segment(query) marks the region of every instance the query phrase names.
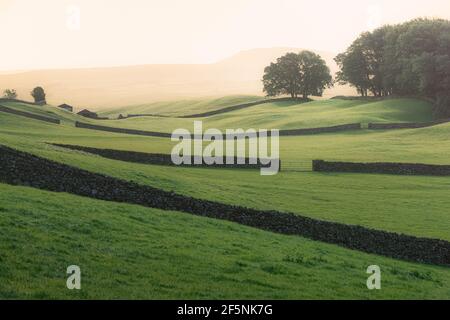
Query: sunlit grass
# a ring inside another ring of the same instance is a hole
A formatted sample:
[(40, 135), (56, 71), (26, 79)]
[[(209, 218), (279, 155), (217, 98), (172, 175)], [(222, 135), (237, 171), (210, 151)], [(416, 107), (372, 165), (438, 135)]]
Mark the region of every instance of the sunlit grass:
[[(299, 238), (276, 235), (226, 222), (128, 205), (112, 203), (19, 187), (0, 185), (0, 298), (331, 298), (449, 298), (450, 269), (408, 263), (365, 254)], [(73, 121), (80, 119), (104, 125), (116, 125), (119, 121), (104, 122), (85, 119), (50, 106), (43, 108), (15, 104), (10, 106), (27, 111), (60, 117), (64, 123), (59, 126), (0, 112), (0, 143), (74, 166), (199, 198), (262, 209), (288, 211), (316, 218), (412, 235), (450, 240), (450, 197), (450, 179), (446, 177), (407, 176), (298, 172), (294, 170), (310, 164), (312, 159), (359, 161), (393, 161), (450, 164), (450, 123), (423, 129), (385, 131), (363, 131), (280, 138), (281, 160), (286, 170), (274, 176), (262, 177), (257, 170), (178, 168), (127, 163), (51, 146), (45, 142), (65, 143), (103, 148), (163, 153), (169, 153), (175, 143), (167, 139), (118, 134), (74, 128)], [(314, 127), (349, 122), (376, 122), (429, 121), (428, 105), (416, 100), (393, 100), (369, 103), (327, 100), (303, 105), (262, 105), (205, 120), (206, 125), (254, 127), (269, 125)], [(65, 289), (65, 267), (78, 263), (85, 272), (82, 292), (76, 294)], [(379, 293), (365, 289), (365, 268), (371, 264), (379, 264), (383, 271), (383, 288)], [(192, 119), (158, 118), (158, 130), (169, 130), (174, 126), (192, 128)], [(142, 118), (133, 125), (140, 126), (140, 121), (157, 121), (152, 118)]]

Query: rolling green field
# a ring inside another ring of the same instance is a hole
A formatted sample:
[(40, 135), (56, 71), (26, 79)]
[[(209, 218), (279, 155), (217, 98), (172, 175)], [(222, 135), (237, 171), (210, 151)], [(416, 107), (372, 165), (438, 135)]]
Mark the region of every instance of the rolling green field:
[(215, 98), (192, 99), (184, 100), (169, 101), (155, 102), (147, 104), (127, 106), (123, 107), (106, 109), (101, 111), (100, 115), (113, 118), (117, 118), (120, 114), (124, 115), (133, 114), (149, 114), (171, 116), (178, 116), (187, 115), (216, 110), (235, 105), (250, 102), (263, 100), (263, 97), (257, 96), (251, 96), (237, 95), (235, 96), (230, 96)]
[[(197, 119), (202, 121), (204, 129), (215, 128), (223, 130), (230, 128), (290, 129), (322, 127), (350, 123), (389, 122), (424, 122), (432, 120), (431, 115), (431, 106), (428, 102), (410, 99), (395, 99), (377, 102), (369, 101), (351, 101), (334, 99), (317, 101), (307, 103), (289, 102), (277, 102), (258, 105), (239, 110)], [(171, 132), (178, 128), (186, 128), (193, 131), (193, 119), (173, 118), (169, 120), (158, 117), (139, 117), (121, 120), (109, 121), (102, 123), (106, 125), (127, 128), (161, 132)]]
[[(435, 299), (449, 296), (450, 280), (448, 269), (437, 267), (413, 264), (361, 253), (296, 237), (283, 236), (244, 227), (231, 223), (177, 213), (94, 200), (63, 194), (56, 194), (22, 187), (12, 187), (0, 184), (0, 226), (3, 230), (0, 234), (0, 294), (0, 298), (65, 299), (82, 299), (97, 298), (106, 299), (133, 298), (139, 299), (160, 298), (168, 299), (235, 298), (307, 299), (324, 298), (362, 298), (367, 299), (386, 298)], [(376, 262), (383, 270), (383, 286), (381, 291), (370, 291), (365, 287), (366, 267)], [(82, 271), (82, 291), (70, 291), (65, 288), (65, 268), (73, 263), (79, 265)]]
[[(101, 201), (25, 188), (0, 185), (0, 224), (5, 232), (0, 235), (0, 298), (291, 298), (450, 298), (450, 269), (404, 262), (350, 250), (301, 238), (278, 235), (226, 222), (190, 216), (185, 214)], [(450, 164), (450, 124), (408, 130), (347, 132), (295, 137), (281, 137), (280, 142), (281, 160), (286, 169), (275, 176), (262, 177), (254, 170), (179, 168), (137, 164), (111, 160), (80, 152), (49, 146), (46, 142), (64, 143), (96, 147), (150, 152), (169, 153), (174, 143), (168, 139), (118, 134), (75, 128), (72, 123), (77, 120), (104, 125), (167, 132), (178, 127), (191, 129), (194, 119), (144, 117), (117, 121), (88, 120), (50, 106), (44, 108), (15, 103), (3, 104), (10, 107), (61, 118), (64, 122), (59, 126), (0, 112), (0, 143), (74, 166), (196, 197), (261, 209), (274, 209), (322, 219), (412, 235), (450, 240), (450, 178), (442, 177), (315, 173), (305, 169), (313, 159), (359, 161), (393, 161)], [(281, 102), (262, 105), (201, 119), (206, 127), (229, 128), (289, 128), (316, 127), (354, 122), (423, 122), (431, 120), (430, 104), (412, 99), (394, 99), (376, 102), (329, 100), (300, 104)], [(78, 294), (65, 290), (65, 267), (77, 263), (86, 270), (85, 287)], [(377, 292), (367, 290), (365, 269), (372, 264), (379, 264), (383, 271), (383, 289)], [(201, 102), (186, 109), (186, 115), (203, 108)], [(170, 111), (182, 115), (184, 101)]]

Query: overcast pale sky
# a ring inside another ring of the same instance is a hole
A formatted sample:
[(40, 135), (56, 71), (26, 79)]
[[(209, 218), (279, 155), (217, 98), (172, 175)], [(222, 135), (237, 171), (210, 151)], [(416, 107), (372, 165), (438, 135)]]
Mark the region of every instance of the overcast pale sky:
[(157, 63), (205, 63), (214, 62), (245, 49), (277, 47), (295, 47), (338, 52), (346, 48), (358, 34), (382, 24), (402, 22), (417, 17), (437, 17), (450, 19), (450, 0), (340, 0), (317, 0), (313, 1), (297, 0), (38, 0), (0, 0), (0, 39), (2, 46), (0, 53), (0, 70), (105, 66)]

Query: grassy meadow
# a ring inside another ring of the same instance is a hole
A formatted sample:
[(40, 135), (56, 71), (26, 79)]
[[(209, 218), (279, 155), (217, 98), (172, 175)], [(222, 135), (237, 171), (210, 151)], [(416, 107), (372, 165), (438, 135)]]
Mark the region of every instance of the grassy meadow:
[[(88, 199), (65, 194), (58, 194), (22, 187), (13, 187), (0, 184), (0, 225), (3, 231), (0, 235), (0, 282), (0, 297), (12, 299), (22, 298), (41, 299), (119, 299), (123, 298), (148, 299), (198, 299), (205, 298), (276, 299), (361, 298), (367, 299), (390, 298), (432, 299), (448, 297), (450, 284), (449, 272), (446, 268), (413, 264), (361, 253), (296, 237), (277, 235), (231, 223), (177, 213)], [(383, 268), (383, 290), (370, 292), (365, 286), (365, 268), (375, 262)], [(81, 291), (65, 289), (65, 267), (76, 263), (83, 271)]]
[(264, 100), (264, 98), (260, 96), (236, 95), (234, 96), (230, 96), (211, 98), (190, 99), (170, 101), (160, 101), (151, 103), (121, 107), (108, 108), (101, 110), (100, 115), (113, 118), (117, 118), (120, 114), (124, 115), (135, 114), (148, 114), (166, 116), (181, 116), (218, 110), (227, 107), (250, 102)]
[[(450, 298), (450, 268), (405, 262), (367, 254), (297, 237), (277, 235), (227, 222), (191, 216), (183, 213), (164, 211), (0, 184), (0, 249), (0, 298), (288, 298), (352, 298), (373, 299)], [(379, 101), (324, 100), (301, 104), (285, 102), (270, 103), (199, 119), (148, 117), (106, 121), (90, 120), (50, 106), (40, 107), (17, 103), (2, 103), (12, 108), (59, 118), (63, 121), (60, 126), (0, 112), (0, 143), (15, 148), (81, 168), (195, 197), (261, 209), (287, 211), (315, 218), (418, 236), (450, 240), (450, 181), (449, 177), (402, 176), (367, 174), (315, 173), (305, 169), (313, 159), (359, 161), (389, 161), (449, 164), (450, 146), (450, 124), (418, 129), (383, 131), (362, 130), (355, 132), (280, 138), (280, 151), (283, 170), (278, 175), (264, 177), (254, 170), (179, 168), (130, 163), (106, 159), (86, 153), (50, 146), (48, 142), (135, 151), (169, 153), (175, 143), (169, 139), (128, 135), (74, 128), (74, 121), (153, 131), (170, 132), (176, 128), (192, 129), (194, 120), (202, 120), (205, 128), (251, 128), (284, 129), (317, 127), (356, 122), (424, 122), (432, 120), (430, 103), (419, 100), (401, 98)], [(235, 96), (219, 99), (203, 99), (111, 109), (101, 115), (115, 116), (121, 113), (150, 113), (174, 116), (219, 109), (237, 103), (260, 100), (256, 97)], [(65, 268), (70, 264), (79, 264), (86, 273), (81, 292), (75, 293), (65, 289)], [(369, 291), (365, 286), (367, 265), (379, 264), (383, 272), (382, 291)]]
[[(230, 128), (289, 129), (323, 127), (349, 123), (390, 122), (424, 122), (432, 120), (430, 102), (411, 99), (394, 99), (386, 101), (352, 101), (332, 99), (333, 100), (323, 100), (306, 103), (290, 102), (277, 102), (258, 105), (239, 110), (197, 119), (202, 121), (204, 129), (215, 128), (223, 130)], [(105, 122), (105, 125), (127, 128), (161, 132), (170, 132), (178, 128), (187, 128), (193, 131), (193, 119), (180, 118), (162, 119), (158, 117), (138, 117), (121, 120)], [(208, 111), (215, 108), (207, 108)]]

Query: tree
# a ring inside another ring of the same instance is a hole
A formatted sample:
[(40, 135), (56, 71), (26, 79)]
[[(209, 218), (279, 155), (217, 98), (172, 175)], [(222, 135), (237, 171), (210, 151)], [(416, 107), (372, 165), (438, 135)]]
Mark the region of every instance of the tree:
[(340, 68), (336, 75), (336, 81), (342, 85), (349, 84), (356, 87), (358, 93), (363, 96), (368, 96), (368, 92), (370, 87), (370, 80), (369, 67), (363, 52), (362, 46), (359, 42), (355, 42), (345, 53), (341, 53), (334, 59)]
[(5, 91), (4, 89), (3, 95), (4, 93), (4, 98), (11, 99), (15, 99), (17, 98), (17, 94), (15, 89), (6, 89)]
[(263, 77), (264, 90), (268, 96), (276, 96), (282, 94), (289, 94), (293, 98), (297, 98), (300, 91), (301, 76), (298, 58), (298, 55), (294, 53), (287, 53), (285, 56), (278, 58), (276, 63), (271, 63), (264, 71), (265, 73)]
[(355, 87), (362, 96), (368, 96), (369, 91), (375, 96), (386, 96), (390, 94), (390, 88), (386, 87), (384, 82), (385, 78), (384, 58), (385, 44), (385, 37), (390, 27), (386, 26), (378, 29), (371, 33), (367, 32), (360, 35), (345, 52), (338, 55), (335, 60), (341, 70), (337, 74), (337, 81), (341, 84), (349, 84)]
[(34, 99), (36, 104), (46, 104), (46, 95), (44, 89), (41, 87), (37, 87), (32, 90), (31, 95)]
[(324, 89), (332, 86), (332, 79), (330, 71), (325, 62), (319, 55), (309, 51), (303, 51), (297, 54), (293, 53), (289, 53), (277, 59), (277, 63), (272, 63), (265, 68), (263, 79), (264, 91), (269, 96), (275, 96), (285, 94), (289, 95), (293, 98), (297, 98), (300, 94), (306, 100), (309, 95), (318, 96), (322, 96)]

